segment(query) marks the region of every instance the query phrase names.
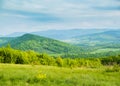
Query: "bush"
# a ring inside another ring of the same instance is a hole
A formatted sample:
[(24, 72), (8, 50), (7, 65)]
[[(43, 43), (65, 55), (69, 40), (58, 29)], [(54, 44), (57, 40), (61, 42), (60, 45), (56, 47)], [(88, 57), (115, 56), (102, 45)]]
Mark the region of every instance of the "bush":
[(116, 64), (112, 67), (108, 67), (110, 68), (105, 69), (105, 72), (119, 72), (120, 70), (120, 69), (119, 65)]

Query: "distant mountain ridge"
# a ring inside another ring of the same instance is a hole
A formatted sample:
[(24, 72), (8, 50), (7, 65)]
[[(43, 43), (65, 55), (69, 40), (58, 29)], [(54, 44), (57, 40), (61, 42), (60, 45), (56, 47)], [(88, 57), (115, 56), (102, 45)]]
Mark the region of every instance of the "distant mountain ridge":
[(77, 45), (81, 45), (82, 47), (82, 45), (87, 46), (107, 46), (111, 44), (114, 44), (112, 45), (116, 44), (120, 44), (120, 30), (111, 30), (113, 31), (108, 31), (97, 33), (87, 35), (81, 36), (76, 36), (71, 39), (67, 39), (72, 41), (69, 41), (69, 43), (71, 43), (75, 44), (76, 42)]
[[(41, 31), (31, 32), (30, 34), (38, 35), (41, 36), (48, 37), (53, 39), (62, 40), (69, 39), (76, 36), (81, 36), (90, 34), (104, 32), (105, 31), (109, 31), (106, 29), (72, 29), (68, 30), (51, 30)], [(6, 36), (8, 37), (12, 37), (21, 36), (27, 33), (23, 32), (15, 32), (17, 33), (13, 33)]]
[(24, 32), (15, 32), (10, 34), (9, 34), (4, 37), (16, 37), (21, 36), (28, 33)]

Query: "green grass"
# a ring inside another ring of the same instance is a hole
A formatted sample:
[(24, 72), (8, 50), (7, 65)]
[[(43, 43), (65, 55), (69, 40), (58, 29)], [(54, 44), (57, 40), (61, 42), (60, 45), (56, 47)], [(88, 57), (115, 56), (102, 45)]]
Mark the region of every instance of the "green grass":
[[(68, 68), (58, 67), (50, 66), (32, 65), (25, 65), (7, 64), (0, 64), (0, 86), (120, 86), (120, 72), (106, 72), (107, 67), (97, 68), (72, 68), (74, 69)], [(46, 75), (46, 77), (38, 77), (39, 74), (44, 75)]]

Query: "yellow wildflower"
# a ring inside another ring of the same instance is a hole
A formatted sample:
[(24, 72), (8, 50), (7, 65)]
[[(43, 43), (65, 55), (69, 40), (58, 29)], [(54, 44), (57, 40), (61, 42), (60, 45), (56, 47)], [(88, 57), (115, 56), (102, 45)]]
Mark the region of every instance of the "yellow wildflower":
[(39, 79), (45, 79), (46, 78), (46, 74), (39, 73), (36, 77)]

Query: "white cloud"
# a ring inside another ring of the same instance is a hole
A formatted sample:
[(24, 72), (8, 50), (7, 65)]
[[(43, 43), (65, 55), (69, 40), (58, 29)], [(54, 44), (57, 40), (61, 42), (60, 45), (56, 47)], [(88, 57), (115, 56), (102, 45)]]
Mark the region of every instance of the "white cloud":
[[(14, 31), (16, 31), (20, 29), (18, 28), (23, 28), (19, 30), (27, 31), (29, 29), (30, 29), (29, 31), (39, 30), (44, 29), (56, 29), (75, 28), (79, 28), (88, 27), (86, 28), (98, 27), (102, 28), (103, 27), (120, 27), (120, 23), (119, 25), (120, 19), (120, 10), (116, 8), (118, 7), (119, 9), (120, 5), (120, 1), (114, 0), (73, 0), (4, 0), (2, 7), (0, 7), (3, 11), (0, 11), (0, 19), (1, 17), (0, 23), (2, 23), (1, 28), (7, 29), (7, 30), (11, 28)], [(42, 16), (39, 13), (43, 13), (48, 14), (44, 16), (43, 17), (43, 21), (45, 17), (50, 16), (47, 18), (52, 18), (56, 17), (62, 20), (63, 21), (56, 20), (53, 22), (41, 21), (39, 21), (36, 19)], [(38, 13), (37, 15), (38, 16), (31, 16), (35, 14), (34, 13)], [(30, 14), (28, 13), (33, 13), (33, 14), (28, 15)], [(7, 11), (3, 12), (5, 11), (4, 10), (9, 10)], [(23, 14), (21, 13), (18, 12), (23, 12)], [(7, 26), (5, 25), (8, 24)], [(16, 29), (17, 27), (18, 29)], [(112, 9), (113, 8), (115, 9)], [(14, 13), (15, 12), (17, 13)]]

